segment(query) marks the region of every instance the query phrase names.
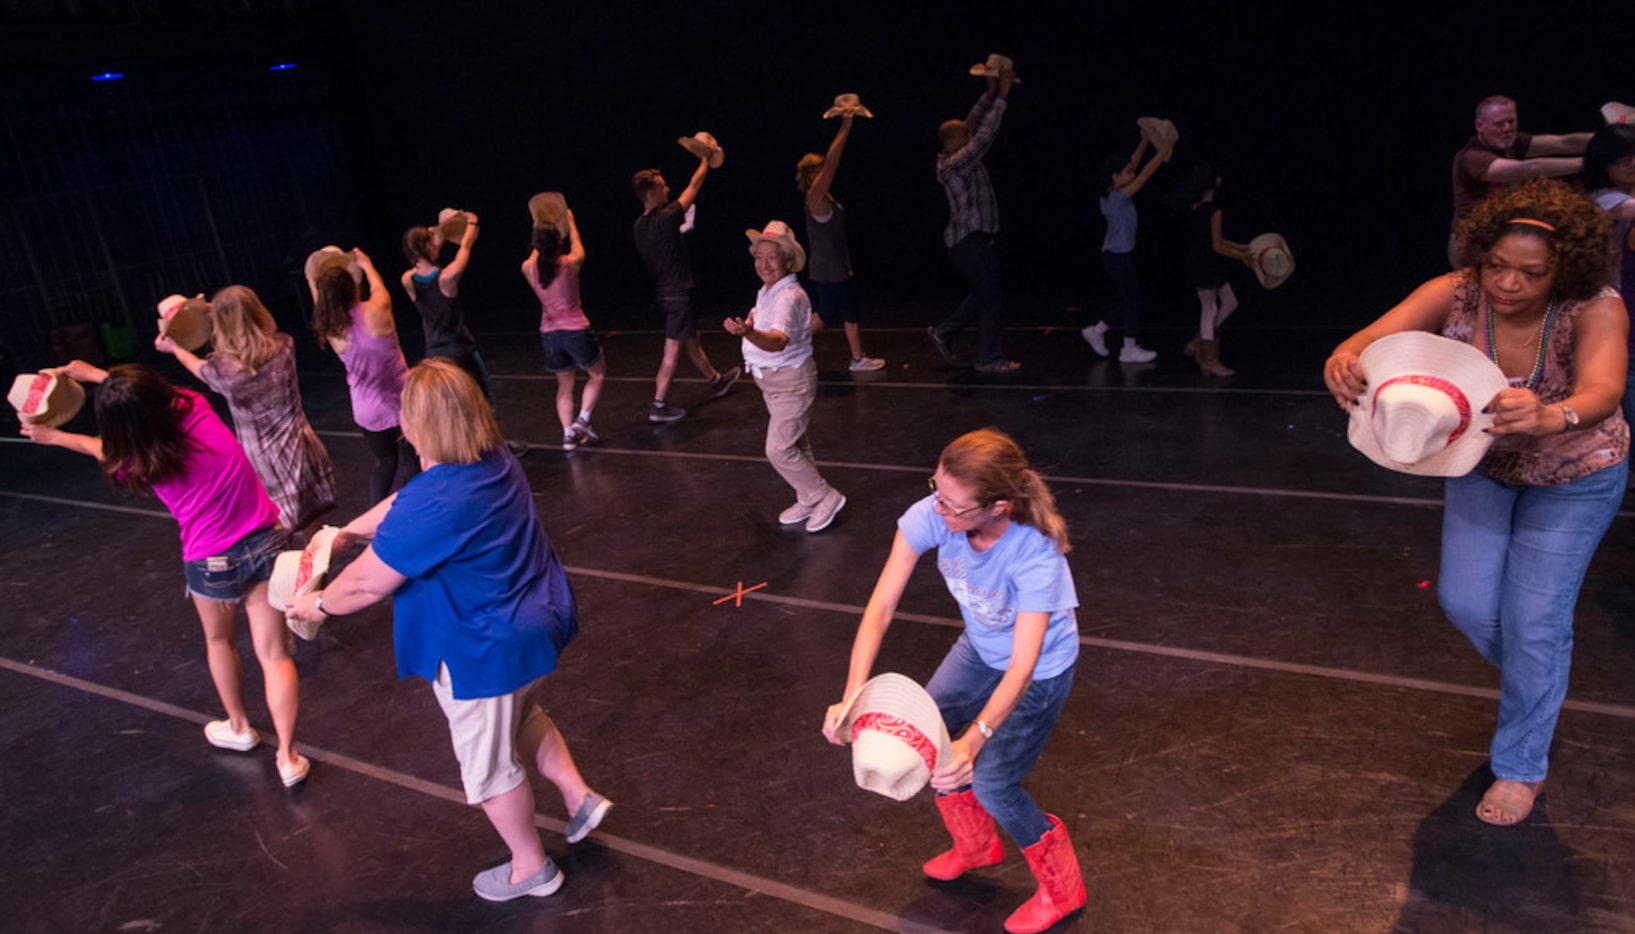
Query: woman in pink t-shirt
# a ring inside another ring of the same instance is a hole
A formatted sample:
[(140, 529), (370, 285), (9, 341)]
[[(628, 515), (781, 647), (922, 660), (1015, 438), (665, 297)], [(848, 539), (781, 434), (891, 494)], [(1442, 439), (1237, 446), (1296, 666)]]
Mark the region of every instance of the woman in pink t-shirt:
[(151, 488), (179, 522), (185, 578), (205, 634), (209, 669), (228, 719), (208, 722), (203, 732), (214, 747), (246, 752), (260, 743), (259, 733), (250, 726), (243, 698), (241, 661), (236, 644), (236, 605), (244, 601), (278, 743), (276, 763), (286, 787), (303, 782), (311, 763), (297, 752), (293, 738), (299, 703), (298, 678), (283, 617), (267, 600), (268, 581), (285, 536), (278, 526), (279, 514), (236, 439), (201, 395), (172, 386), (153, 368), (138, 364), (119, 365), (107, 371), (77, 360), (57, 371), (79, 381), (101, 384), (93, 405), (100, 438), (67, 432), (49, 426), (23, 424), (22, 433), (38, 443), (63, 447), (98, 459), (112, 486), (125, 489)]

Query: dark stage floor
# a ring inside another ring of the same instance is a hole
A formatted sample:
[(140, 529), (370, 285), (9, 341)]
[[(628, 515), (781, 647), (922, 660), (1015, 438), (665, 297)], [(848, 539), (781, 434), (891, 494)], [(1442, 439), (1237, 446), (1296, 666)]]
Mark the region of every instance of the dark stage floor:
[[(539, 787), (542, 834), (568, 880), (557, 895), (494, 906), (472, 896), (469, 877), (505, 854), (481, 812), (464, 804), (445, 726), (428, 685), (395, 678), (387, 608), (331, 624), (297, 652), (304, 696), (298, 735), (315, 771), (293, 795), (279, 785), (269, 747), (244, 756), (209, 749), (199, 725), (219, 715), (196, 617), (183, 595), (174, 523), (155, 500), (112, 495), (87, 459), (7, 438), (0, 446), (0, 744), (0, 927), (14, 931), (421, 931), (728, 932), (995, 931), (1034, 886), (1019, 854), (958, 884), (928, 884), (918, 866), (947, 843), (927, 794), (902, 805), (855, 788), (848, 755), (819, 736), (821, 714), (842, 688), (850, 641), (902, 510), (921, 494), (940, 447), (962, 431), (993, 424), (1015, 435), (1049, 476), (1072, 530), (1083, 648), (1074, 694), (1027, 787), (1071, 826), (1091, 903), (1061, 931), (1635, 931), (1635, 713), (1626, 679), (1635, 667), (1635, 530), (1628, 512), (1615, 521), (1582, 591), (1573, 682), (1542, 806), (1524, 826), (1499, 830), (1476, 821), (1498, 681), (1435, 607), (1440, 485), (1378, 469), (1345, 443), (1343, 416), (1318, 386), (1319, 363), (1342, 332), (1228, 326), (1225, 355), (1239, 377), (1206, 382), (1178, 354), (1185, 332), (1154, 332), (1159, 364), (1132, 368), (1093, 359), (1074, 328), (1016, 328), (1006, 337), (1021, 374), (996, 380), (940, 363), (923, 335), (929, 308), (868, 334), (885, 372), (849, 376), (839, 334), (818, 336), (823, 379), (812, 442), (828, 476), (851, 500), (834, 527), (816, 537), (775, 522), (790, 496), (760, 454), (766, 413), (751, 382), (715, 402), (696, 378), (671, 393), (692, 415), (668, 427), (643, 420), (660, 341), (653, 331), (614, 331), (603, 340), (614, 379), (595, 418), (603, 444), (565, 454), (532, 334), (481, 334), (508, 434), (539, 446), (524, 462), (544, 521), (579, 591), (583, 628), (545, 694), (589, 782), (619, 805), (591, 839), (565, 845), (561, 799)], [(957, 632), (957, 608), (923, 561), (877, 666), (925, 680)], [(336, 363), (303, 348), (304, 397), (341, 474), (343, 521), (364, 508), (368, 453), (352, 426)], [(251, 720), (270, 731), (247, 634), (242, 636)], [(717, 360), (737, 362), (736, 342), (716, 331), (705, 342)], [(717, 600), (738, 585), (767, 584), (735, 604)]]

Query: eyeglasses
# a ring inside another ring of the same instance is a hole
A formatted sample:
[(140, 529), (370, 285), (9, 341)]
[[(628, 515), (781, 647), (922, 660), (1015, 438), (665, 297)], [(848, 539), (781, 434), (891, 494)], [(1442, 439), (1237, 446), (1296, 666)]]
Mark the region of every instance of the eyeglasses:
[(959, 509), (955, 509), (947, 504), (937, 493), (937, 488), (935, 478), (928, 478), (928, 487), (932, 490), (935, 510), (950, 518), (955, 518), (983, 507), (979, 504)]

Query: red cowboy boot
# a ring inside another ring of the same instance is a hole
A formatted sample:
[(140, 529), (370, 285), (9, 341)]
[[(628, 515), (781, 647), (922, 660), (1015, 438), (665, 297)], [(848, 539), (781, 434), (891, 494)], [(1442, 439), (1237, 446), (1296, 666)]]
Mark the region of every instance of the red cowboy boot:
[(1023, 853), (1039, 885), (1036, 893), (1006, 920), (1005, 930), (1011, 934), (1038, 934), (1086, 904), (1087, 894), (1074, 848), (1060, 819), (1047, 814), (1052, 827), (1036, 843), (1023, 849)]
[(953, 848), (925, 863), (923, 868), (926, 875), (935, 879), (947, 881), (956, 879), (970, 869), (995, 865), (1003, 860), (1004, 850), (993, 819), (977, 800), (973, 791), (968, 789), (954, 794), (936, 796), (935, 801), (954, 843)]

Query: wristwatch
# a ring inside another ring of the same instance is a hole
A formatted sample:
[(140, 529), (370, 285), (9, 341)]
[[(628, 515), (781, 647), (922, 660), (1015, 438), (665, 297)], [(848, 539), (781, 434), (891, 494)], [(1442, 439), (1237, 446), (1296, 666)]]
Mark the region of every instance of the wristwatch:
[(324, 608), (322, 598), (322, 591), (317, 591), (314, 597), (314, 608), (328, 618), (331, 614)]
[(1577, 413), (1570, 407), (1563, 403), (1558, 406), (1563, 414), (1565, 425), (1565, 431), (1570, 431), (1578, 429), (1580, 425), (1580, 419)]
[(994, 734), (993, 729), (981, 719), (974, 721), (974, 725), (980, 734), (986, 739), (991, 739)]

